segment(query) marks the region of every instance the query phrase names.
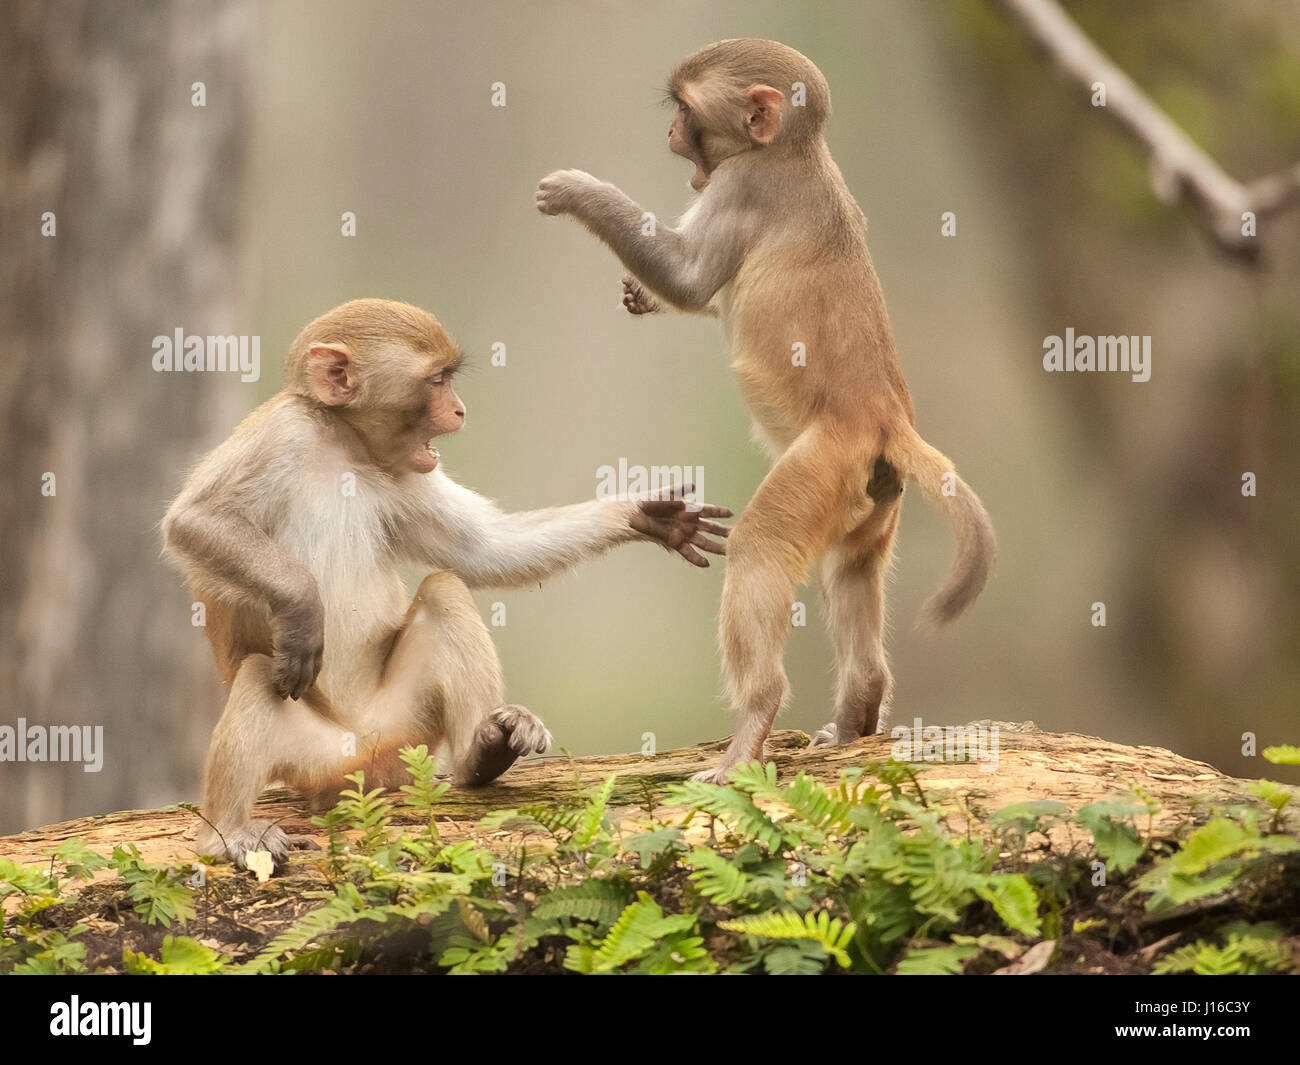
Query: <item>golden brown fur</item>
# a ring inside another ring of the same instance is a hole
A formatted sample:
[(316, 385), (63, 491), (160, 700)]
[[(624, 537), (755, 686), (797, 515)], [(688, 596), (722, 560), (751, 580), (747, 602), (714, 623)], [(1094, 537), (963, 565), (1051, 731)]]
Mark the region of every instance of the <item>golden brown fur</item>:
[[(284, 391), (258, 408), (194, 470), (161, 524), (166, 553), (182, 569), (206, 611), (206, 627), (220, 674), (231, 690), (215, 730), (205, 769), (202, 853), (223, 854), (242, 865), (249, 850), (267, 849), (279, 865), (295, 842), (274, 826), (251, 820), (251, 806), (262, 787), (277, 778), (299, 788), (314, 802), (328, 802), (352, 770), (363, 769), (369, 785), (396, 786), (405, 776), (396, 753), (406, 745), (446, 746), (454, 781), (467, 787), (487, 783), (522, 755), (544, 750), (551, 738), (541, 720), (521, 706), (505, 704), (500, 663), (468, 586), (531, 584), (625, 542), (658, 542), (700, 567), (708, 564), (701, 551), (721, 554), (726, 529), (707, 519), (730, 515), (723, 507), (687, 507), (680, 490), (656, 500), (600, 500), (510, 515), (446, 477), (430, 441), (462, 427), (466, 411), (450, 382), (461, 354), (431, 314), (406, 304), (374, 299), (348, 302), (309, 324), (291, 346)], [(410, 604), (399, 570), (405, 562), (433, 568)]]
[(778, 42), (747, 39), (717, 42), (680, 63), (669, 79), (669, 94), (679, 107), (669, 131), (669, 148), (697, 166), (690, 183), (701, 193), (677, 227), (645, 235), (640, 225), (643, 209), (615, 187), (580, 171), (556, 171), (538, 186), (538, 207), (545, 214), (571, 214), (610, 246), (633, 275), (624, 281), (625, 303), (633, 313), (652, 313), (660, 301), (688, 311), (715, 311), (723, 322), (736, 378), (755, 419), (756, 434), (775, 461), (731, 536), (719, 628), (727, 685), (739, 713), (738, 730), (720, 764), (700, 777), (720, 781), (733, 765), (761, 756), (764, 738), (790, 691), (781, 662), (791, 602), (814, 561), (824, 558), (822, 576), (839, 674), (834, 720), (818, 734), (817, 742), (845, 742), (876, 729), (891, 684), (883, 646), (884, 588), (904, 480), (914, 479), (954, 526), (958, 556), (948, 579), (926, 606), (928, 619), (950, 621), (974, 600), (988, 578), (995, 554), (992, 525), (978, 499), (943, 456), (915, 433), (911, 400), (899, 364), (881, 290), (866, 244), (866, 222), (821, 137), (831, 102), (824, 76), (806, 56)]

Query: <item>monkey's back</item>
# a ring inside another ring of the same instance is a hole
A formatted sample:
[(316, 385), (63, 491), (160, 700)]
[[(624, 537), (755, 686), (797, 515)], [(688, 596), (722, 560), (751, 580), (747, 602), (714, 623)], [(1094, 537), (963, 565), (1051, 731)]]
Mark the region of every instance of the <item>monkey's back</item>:
[(899, 364), (883, 295), (866, 243), (865, 220), (833, 165), (819, 174), (821, 189), (806, 191), (791, 202), (786, 224), (762, 234), (746, 255), (721, 304), (735, 372), (741, 388), (759, 423), (773, 439), (786, 443), (816, 419), (828, 415), (849, 423), (882, 424), (902, 409), (911, 422), (912, 403)]

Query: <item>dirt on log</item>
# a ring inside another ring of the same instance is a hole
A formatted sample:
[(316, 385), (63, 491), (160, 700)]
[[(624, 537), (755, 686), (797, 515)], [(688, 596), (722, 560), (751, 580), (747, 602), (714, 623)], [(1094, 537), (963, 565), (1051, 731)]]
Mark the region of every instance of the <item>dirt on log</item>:
[[(977, 722), (998, 727), (996, 768), (989, 772), (977, 762), (927, 762), (919, 768), (919, 779), (929, 797), (954, 802), (974, 823), (1009, 804), (1032, 800), (1056, 800), (1073, 811), (1091, 802), (1126, 797), (1135, 785), (1161, 805), (1150, 826), (1157, 832), (1175, 822), (1204, 819), (1210, 807), (1236, 803), (1256, 804), (1245, 781), (1224, 775), (1211, 766), (1154, 746), (1128, 746), (1080, 734), (1042, 732), (1031, 723)], [(471, 838), (490, 845), (491, 834), (475, 830), (478, 819), (494, 811), (568, 799), (617, 773), (609, 809), (619, 819), (643, 818), (651, 806), (657, 818), (671, 818), (676, 811), (663, 803), (666, 787), (713, 763), (726, 740), (664, 752), (652, 757), (625, 755), (537, 759), (518, 764), (493, 786), (472, 791), (452, 790), (439, 803), (438, 832), (448, 842)], [(134, 843), (147, 861), (192, 862), (198, 818), (186, 809), (173, 807), (84, 817), (0, 838), (0, 856), (24, 863), (43, 862), (63, 840), (77, 836), (105, 855), (118, 845)], [(768, 754), (785, 780), (801, 771), (833, 783), (843, 769), (890, 760), (893, 740), (883, 733), (840, 748), (808, 750), (809, 737), (800, 731), (779, 731), (769, 739)], [(279, 823), (288, 833), (311, 835), (324, 844), (295, 792), (274, 789), (261, 796), (254, 816)]]

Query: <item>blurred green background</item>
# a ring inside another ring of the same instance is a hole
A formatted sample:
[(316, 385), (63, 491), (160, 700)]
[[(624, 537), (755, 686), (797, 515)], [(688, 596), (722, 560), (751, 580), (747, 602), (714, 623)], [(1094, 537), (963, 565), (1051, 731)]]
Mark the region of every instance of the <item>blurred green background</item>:
[[(1166, 746), (1241, 776), (1263, 771), (1241, 752), (1243, 731), (1265, 743), (1300, 742), (1300, 514), (1296, 475), (1300, 408), (1300, 209), (1261, 224), (1265, 261), (1247, 266), (1216, 254), (1186, 209), (1159, 205), (1147, 187), (1145, 155), (1067, 84), (985, 3), (643, 3), (252, 3), (127, 5), (133, 24), (113, 21), (113, 5), (19, 3), (7, 12), (4, 146), (11, 179), (5, 205), (5, 286), (7, 478), (0, 618), (0, 722), (104, 723), (106, 768), (0, 765), (0, 831), (80, 814), (197, 798), (200, 763), (224, 696), (180, 580), (157, 559), (156, 523), (190, 463), (278, 386), (281, 354), (308, 319), (353, 296), (402, 298), (433, 311), (469, 354), (467, 429), (440, 445), (445, 469), (513, 510), (590, 498), (602, 464), (702, 466), (704, 495), (740, 511), (765, 473), (713, 319), (668, 314), (635, 320), (621, 310), (618, 262), (578, 226), (538, 215), (532, 190), (547, 171), (576, 166), (613, 182), (665, 219), (689, 204), (689, 165), (667, 153), (660, 90), (673, 63), (713, 39), (749, 35), (779, 38), (817, 61), (833, 89), (829, 146), (862, 207), (922, 434), (955, 461), (992, 513), (1001, 544), (997, 574), (974, 610), (949, 630), (923, 637), (911, 625), (953, 556), (949, 528), (915, 495), (905, 508), (890, 605), (895, 721), (1035, 720), (1040, 726)], [(700, 572), (650, 546), (632, 545), (541, 587), (481, 594), (480, 606), (505, 603), (507, 624), (494, 630), (512, 699), (533, 707), (571, 753), (635, 751), (652, 731), (659, 749), (723, 737), (731, 727), (716, 671), (715, 620), (723, 566)], [(1248, 180), (1300, 160), (1300, 4), (1090, 0), (1066, 7), (1103, 48), (1235, 177)], [(176, 329), (262, 336), (261, 383), (151, 373), (149, 337)], [(1152, 380), (1042, 372), (1043, 336), (1076, 333), (1152, 335)], [(787, 659), (795, 700), (777, 727), (815, 729), (829, 716), (832, 660), (810, 584), (807, 627), (792, 629)], [(60, 470), (59, 498), (40, 497), (39, 473)], [(41, 241), (38, 215), (57, 210), (61, 235)], [(1242, 472), (1257, 474), (1258, 496), (1242, 498)], [(207, 107), (191, 107), (192, 82), (206, 83)], [(492, 83), (506, 83), (507, 107), (491, 107)], [(940, 236), (944, 211), (956, 212), (957, 236)], [(346, 211), (356, 212), (356, 237), (339, 234)], [(1090, 624), (1096, 601), (1106, 603), (1107, 627)]]

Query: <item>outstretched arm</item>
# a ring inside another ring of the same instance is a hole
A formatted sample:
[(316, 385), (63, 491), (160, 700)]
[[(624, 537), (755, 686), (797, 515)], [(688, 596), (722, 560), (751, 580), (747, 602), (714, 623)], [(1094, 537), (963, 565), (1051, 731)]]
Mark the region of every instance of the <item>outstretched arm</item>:
[(675, 307), (691, 311), (704, 310), (717, 291), (733, 276), (743, 258), (742, 226), (716, 226), (703, 193), (679, 228), (674, 229), (657, 223), (647, 225), (647, 212), (616, 187), (580, 170), (556, 171), (542, 180), (537, 191), (537, 207), (547, 215), (570, 214), (606, 243), (641, 283)]
[(701, 552), (723, 555), (726, 528), (709, 519), (732, 516), (726, 508), (687, 502), (680, 497), (690, 486), (675, 489), (670, 498), (643, 501), (599, 500), (520, 513), (505, 513), (491, 501), (455, 483), (440, 470), (433, 471), (409, 498), (409, 505), (399, 520), (398, 541), (403, 553), (414, 560), (453, 571), (471, 587), (519, 585), (536, 582), (623, 543), (639, 540), (657, 542), (700, 567), (709, 565)]

